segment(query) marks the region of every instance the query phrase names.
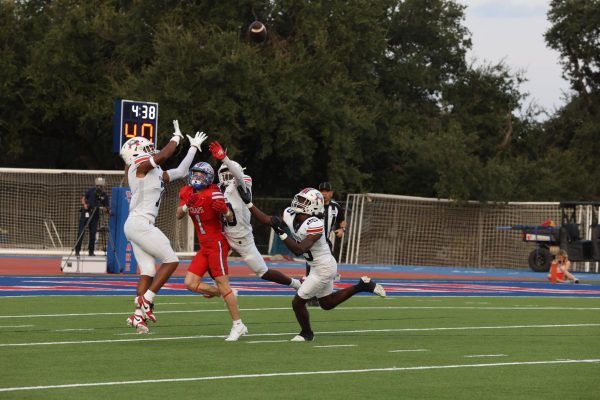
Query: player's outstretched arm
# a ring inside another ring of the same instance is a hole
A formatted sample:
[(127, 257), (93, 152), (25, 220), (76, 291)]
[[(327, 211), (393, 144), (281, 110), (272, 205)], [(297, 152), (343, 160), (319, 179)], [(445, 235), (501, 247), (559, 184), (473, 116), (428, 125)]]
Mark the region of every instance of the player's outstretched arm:
[[(160, 165), (169, 158), (173, 155), (180, 141), (183, 137), (179, 128), (178, 120), (173, 120), (174, 130), (173, 135), (171, 139), (167, 145), (159, 152), (153, 156), (154, 163)], [(154, 166), (151, 167), (154, 168)]]
[(245, 189), (247, 187), (243, 177), (243, 171), (240, 169), (238, 164), (233, 163), (231, 159), (227, 156), (226, 152), (218, 141), (214, 141), (209, 145), (209, 149), (214, 158), (224, 163), (235, 178), (236, 184), (237, 186), (241, 186)]
[(249, 189), (245, 188), (242, 186), (237, 186), (238, 193), (240, 194), (240, 197), (249, 209), (252, 215), (261, 223), (267, 225), (271, 225), (271, 217), (255, 206), (251, 203), (252, 196)]
[[(167, 182), (187, 177), (189, 169), (195, 157), (196, 151), (201, 151), (201, 143), (207, 139), (207, 135), (203, 132), (198, 131), (193, 138), (188, 135), (187, 136), (190, 142), (190, 147), (186, 156), (181, 162), (177, 168), (171, 169), (167, 171), (163, 175), (163, 179)], [(176, 125), (176, 131), (174, 134), (174, 138), (178, 132), (177, 138), (181, 133), (178, 127), (178, 123), (177, 126), (174, 120), (174, 126)]]

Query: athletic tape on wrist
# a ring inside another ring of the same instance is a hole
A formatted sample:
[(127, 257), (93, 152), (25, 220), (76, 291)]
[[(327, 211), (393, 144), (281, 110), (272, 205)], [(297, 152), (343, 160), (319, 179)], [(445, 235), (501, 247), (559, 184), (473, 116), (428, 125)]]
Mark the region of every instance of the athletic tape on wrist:
[(282, 241), (286, 239), (288, 236), (286, 233), (282, 233), (284, 234), (280, 234), (279, 236)]
[(157, 167), (157, 165), (154, 159), (154, 157), (150, 157), (149, 161), (151, 165), (155, 168)]
[(253, 203), (251, 202), (249, 203), (248, 203), (245, 205), (249, 208), (253, 207)]
[(179, 136), (173, 136), (171, 139), (171, 141), (175, 141), (177, 145), (180, 143), (181, 137)]

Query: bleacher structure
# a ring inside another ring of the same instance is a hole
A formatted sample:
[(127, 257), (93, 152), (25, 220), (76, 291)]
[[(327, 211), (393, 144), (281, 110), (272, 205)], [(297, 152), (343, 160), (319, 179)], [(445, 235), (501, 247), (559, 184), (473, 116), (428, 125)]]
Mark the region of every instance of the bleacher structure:
[[(501, 203), (454, 202), (448, 200), (378, 194), (349, 194), (345, 202), (347, 226), (346, 233), (340, 244), (340, 263), (349, 263), (488, 268), (528, 269), (527, 258), (533, 246), (522, 241), (519, 231), (499, 231), (496, 227), (519, 224), (537, 225), (548, 219), (561, 221), (557, 202)], [(95, 178), (101, 176), (107, 181), (105, 189), (110, 196), (112, 187), (124, 185), (124, 171), (89, 171), (0, 168), (0, 254), (49, 255), (68, 255), (76, 241), (81, 197), (89, 187), (93, 187)], [(182, 255), (192, 255), (196, 246), (193, 232), (187, 218), (180, 220), (175, 219), (179, 189), (186, 181), (170, 182), (162, 199), (157, 225), (169, 238), (175, 250)], [(291, 199), (255, 197), (254, 203), (268, 214), (277, 214), (290, 204)], [(253, 219), (255, 240), (262, 254), (268, 254), (273, 236), (269, 227), (257, 225)], [(97, 250), (106, 249), (107, 214), (100, 218)], [(599, 272), (597, 263), (575, 263), (575, 271)], [(578, 222), (587, 236), (589, 223), (583, 214)], [(88, 239), (84, 236), (84, 251)]]

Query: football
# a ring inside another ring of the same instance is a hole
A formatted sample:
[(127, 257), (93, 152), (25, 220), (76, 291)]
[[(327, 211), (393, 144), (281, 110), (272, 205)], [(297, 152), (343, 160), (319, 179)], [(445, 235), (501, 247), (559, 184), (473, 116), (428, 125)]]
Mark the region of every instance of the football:
[(265, 25), (260, 21), (256, 20), (250, 24), (248, 31), (248, 37), (252, 42), (257, 43), (262, 43), (266, 40), (267, 36), (267, 29)]

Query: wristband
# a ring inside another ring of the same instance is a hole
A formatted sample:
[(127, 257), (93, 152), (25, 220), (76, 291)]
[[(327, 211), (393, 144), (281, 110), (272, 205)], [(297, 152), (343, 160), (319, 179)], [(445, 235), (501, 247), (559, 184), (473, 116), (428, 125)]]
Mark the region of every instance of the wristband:
[(181, 137), (179, 136), (173, 136), (171, 139), (171, 141), (175, 141), (177, 145), (180, 143)]
[(246, 204), (246, 205), (249, 210), (252, 206), (253, 208), (253, 203), (251, 202), (249, 203)]
[(155, 161), (153, 156), (151, 157), (150, 157), (149, 161), (151, 165), (155, 168), (158, 166)]
[(280, 233), (279, 238), (283, 241), (289, 236), (285, 233), (281, 234)]
[(184, 204), (182, 207), (182, 211), (185, 213), (187, 213), (188, 209), (188, 206)]

